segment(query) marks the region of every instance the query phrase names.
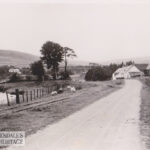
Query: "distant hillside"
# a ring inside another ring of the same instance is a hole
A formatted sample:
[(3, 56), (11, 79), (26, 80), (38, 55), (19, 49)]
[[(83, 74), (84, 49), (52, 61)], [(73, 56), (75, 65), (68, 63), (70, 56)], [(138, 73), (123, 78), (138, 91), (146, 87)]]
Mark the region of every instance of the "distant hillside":
[(25, 67), (30, 66), (28, 65), (35, 61), (39, 59), (38, 57), (33, 55), (21, 52), (16, 51), (4, 50), (0, 50), (0, 66), (5, 65), (11, 65), (19, 67)]
[[(13, 65), (19, 67), (26, 67), (33, 62), (39, 60), (39, 57), (31, 54), (15, 51), (5, 50), (0, 50), (0, 66), (5, 65)], [(130, 58), (126, 59), (112, 60), (105, 62), (99, 62), (99, 64), (104, 65), (112, 63), (118, 63), (125, 62), (131, 60), (135, 61), (136, 64), (150, 64), (150, 57), (143, 57), (139, 58)], [(88, 61), (84, 61), (76, 59), (71, 59), (68, 61), (68, 65), (71, 66), (88, 66), (89, 64), (89, 62)], [(62, 68), (64, 65), (64, 63), (61, 63)], [(96, 63), (98, 63), (97, 61)]]
[[(38, 58), (40, 57), (30, 54), (16, 51), (6, 50), (0, 50), (0, 66), (5, 65), (11, 65), (19, 67), (26, 67), (33, 62), (40, 59)], [(79, 65), (84, 66), (89, 64), (89, 62), (83, 61), (72, 59), (70, 61), (69, 59), (68, 65), (73, 66), (77, 66)], [(64, 66), (64, 63), (60, 64), (63, 66)]]

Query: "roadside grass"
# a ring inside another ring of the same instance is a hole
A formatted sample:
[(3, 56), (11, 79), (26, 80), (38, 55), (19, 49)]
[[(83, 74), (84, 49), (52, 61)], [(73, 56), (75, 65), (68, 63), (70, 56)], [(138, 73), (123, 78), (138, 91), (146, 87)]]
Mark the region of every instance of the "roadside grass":
[(55, 87), (56, 85), (62, 87), (64, 87), (68, 85), (74, 86), (78, 89), (80, 89), (85, 88), (89, 86), (89, 87), (93, 86), (97, 86), (96, 82), (95, 84), (93, 83), (92, 85), (87, 82), (81, 83), (83, 82), (68, 80), (55, 80), (57, 81), (49, 80), (51, 81), (38, 82), (34, 81), (26, 82), (28, 81), (22, 82), (9, 83), (1, 84), (3, 87), (4, 85), (7, 90), (8, 88), (8, 92), (11, 92), (18, 88), (19, 89), (26, 90), (24, 91), (29, 90), (30, 90), (43, 87)]
[[(34, 133), (50, 124), (55, 123), (64, 118), (78, 111), (92, 103), (109, 94), (119, 89), (123, 86), (124, 81), (120, 81), (115, 81), (95, 82), (88, 82), (82, 83), (82, 89), (79, 90), (74, 93), (69, 93), (72, 95), (76, 95), (64, 101), (59, 101), (55, 103), (49, 104), (51, 105), (39, 106), (25, 111), (14, 113), (10, 115), (0, 116), (0, 131), (25, 131), (26, 135), (27, 136)], [(62, 99), (65, 94), (66, 93), (61, 93), (61, 97)], [(47, 99), (51, 97), (48, 97), (44, 99)], [(77, 95), (75, 94), (78, 93)]]
[(144, 143), (145, 143), (147, 148), (150, 149), (150, 77), (144, 77), (146, 78), (142, 78), (141, 81), (143, 83), (143, 87), (141, 91), (141, 99), (142, 97), (141, 106), (140, 116), (141, 126), (141, 134), (143, 138)]

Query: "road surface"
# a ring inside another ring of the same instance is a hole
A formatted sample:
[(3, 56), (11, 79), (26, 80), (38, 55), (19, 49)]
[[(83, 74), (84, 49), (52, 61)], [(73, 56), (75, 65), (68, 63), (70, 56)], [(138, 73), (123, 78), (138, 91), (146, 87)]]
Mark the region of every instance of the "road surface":
[(55, 124), (51, 125), (35, 134), (30, 136), (26, 139), (26, 143), (24, 147), (10, 147), (9, 150), (142, 150), (144, 149), (140, 135), (139, 128), (139, 122), (140, 100), (140, 91), (142, 86), (140, 82), (136, 80), (127, 80), (125, 86), (121, 89), (111, 94), (106, 97), (101, 99), (96, 102), (66, 118)]

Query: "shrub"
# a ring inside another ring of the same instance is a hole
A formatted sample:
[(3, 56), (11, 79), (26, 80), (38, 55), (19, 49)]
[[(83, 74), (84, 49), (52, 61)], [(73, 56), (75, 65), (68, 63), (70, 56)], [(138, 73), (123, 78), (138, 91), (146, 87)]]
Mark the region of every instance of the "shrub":
[(31, 68), (32, 74), (37, 76), (39, 81), (42, 81), (45, 74), (44, 66), (43, 65), (42, 61), (38, 60), (40, 61), (37, 61), (31, 64)]
[(66, 74), (63, 70), (61, 73), (60, 71), (60, 79), (63, 80), (67, 80), (71, 79), (70, 76), (70, 74), (67, 70)]
[(9, 67), (7, 66), (1, 66), (0, 69), (0, 79), (5, 79), (10, 75), (9, 71)]
[(20, 76), (15, 73), (11, 75), (9, 81), (10, 82), (17, 82), (21, 81), (21, 78), (19, 77)]
[(97, 67), (89, 69), (85, 76), (85, 80), (90, 81), (102, 81), (111, 79), (111, 76), (112, 74), (109, 68), (110, 67), (103, 66), (105, 67), (98, 66), (100, 67)]
[(32, 79), (33, 78), (29, 75), (27, 75), (26, 78), (27, 81), (31, 81)]

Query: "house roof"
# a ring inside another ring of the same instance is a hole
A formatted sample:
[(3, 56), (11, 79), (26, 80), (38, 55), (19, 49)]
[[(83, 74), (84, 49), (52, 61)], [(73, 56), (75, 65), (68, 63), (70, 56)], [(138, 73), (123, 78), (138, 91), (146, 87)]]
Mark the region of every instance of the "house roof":
[(139, 70), (143, 72), (147, 69), (148, 65), (149, 64), (135, 64), (135, 65)]
[(116, 73), (120, 73), (123, 72), (121, 73), (126, 72), (133, 66), (131, 64), (130, 66), (122, 67), (123, 68), (119, 68), (114, 72)]
[(125, 73), (129, 71), (130, 72), (141, 72), (140, 68), (139, 70), (135, 65), (131, 65), (129, 66), (123, 67), (116, 70), (115, 73)]

